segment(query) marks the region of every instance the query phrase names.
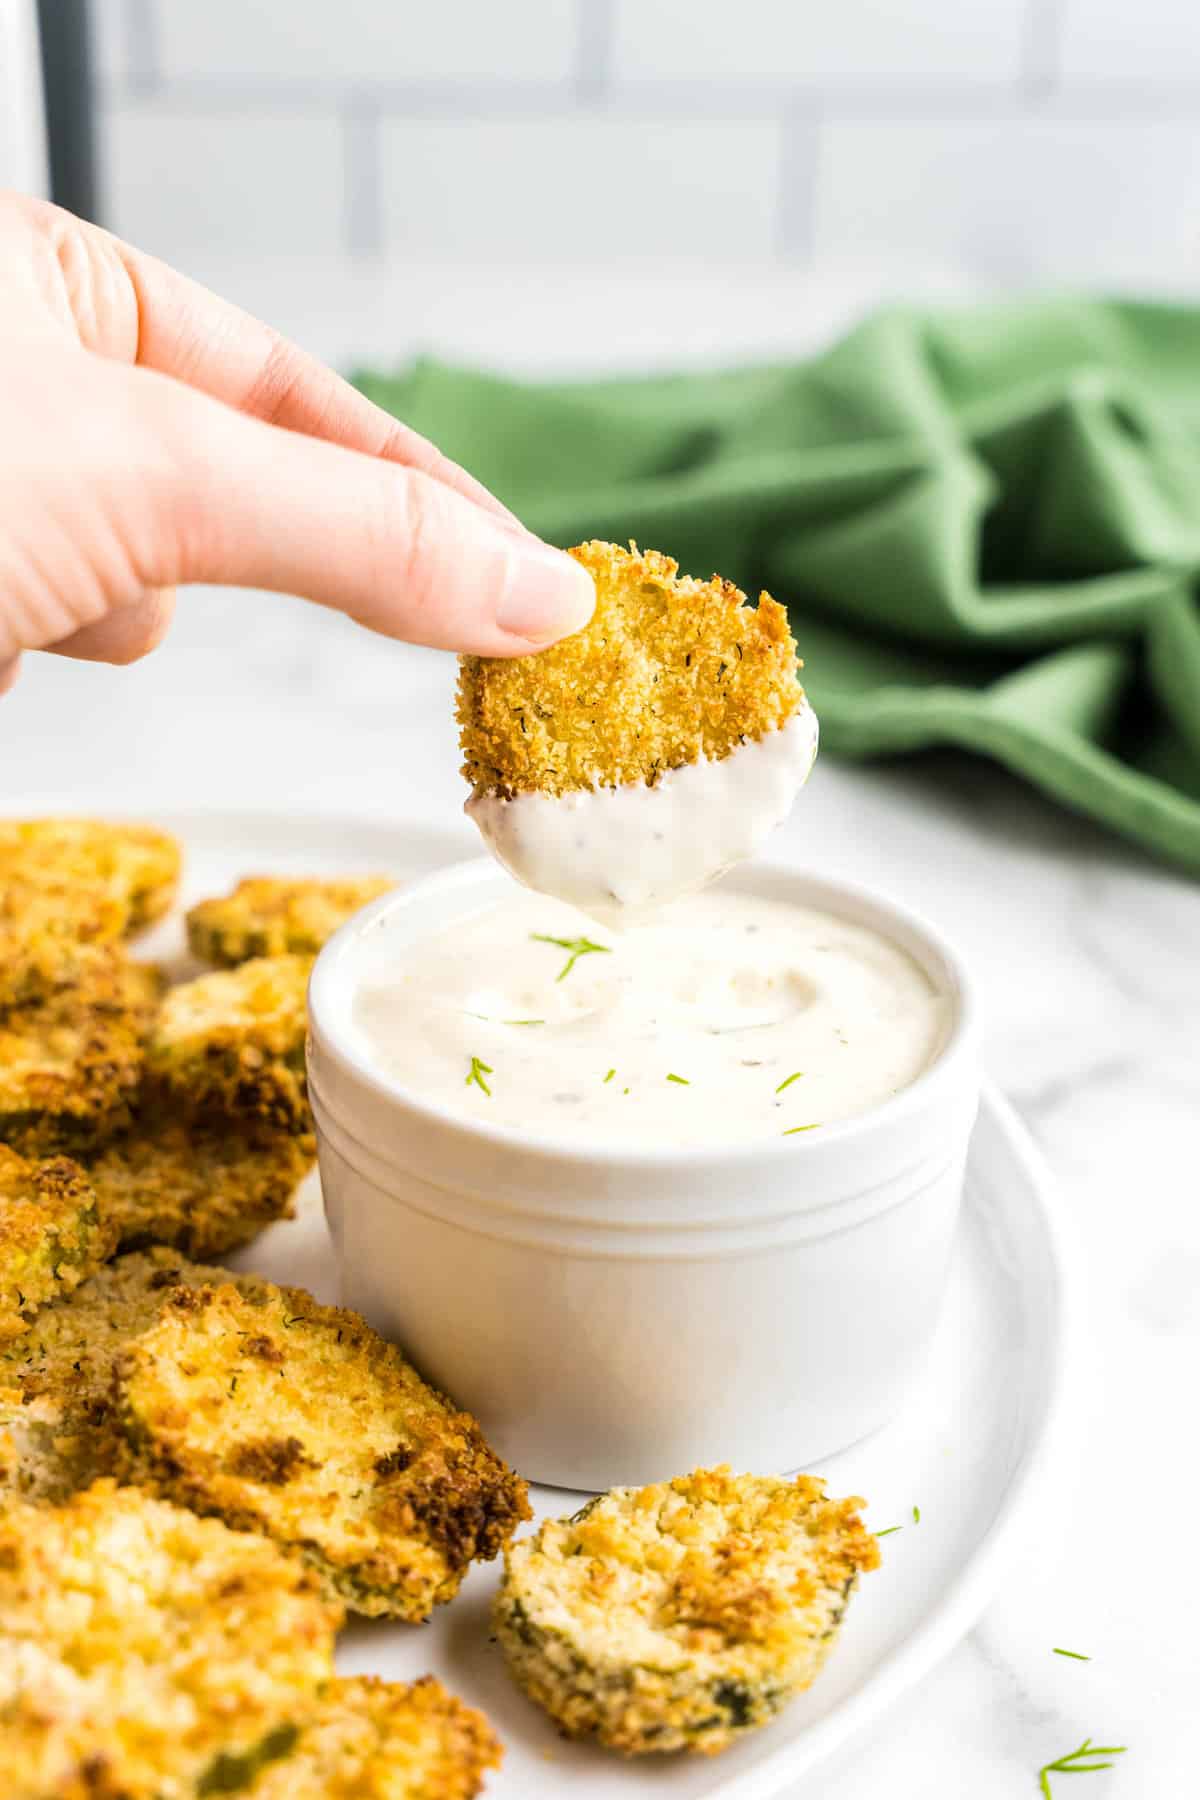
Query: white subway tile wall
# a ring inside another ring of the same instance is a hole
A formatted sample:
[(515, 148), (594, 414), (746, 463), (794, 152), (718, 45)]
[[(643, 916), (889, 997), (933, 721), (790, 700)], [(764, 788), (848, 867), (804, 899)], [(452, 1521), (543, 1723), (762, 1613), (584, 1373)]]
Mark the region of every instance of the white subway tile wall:
[(199, 272), (240, 252), (401, 262), (426, 256), (554, 263), (709, 263), (961, 268), (983, 278), (1117, 278), (1181, 289), (1200, 277), (1200, 0), (745, 0), (331, 0), (94, 0), (108, 223)]

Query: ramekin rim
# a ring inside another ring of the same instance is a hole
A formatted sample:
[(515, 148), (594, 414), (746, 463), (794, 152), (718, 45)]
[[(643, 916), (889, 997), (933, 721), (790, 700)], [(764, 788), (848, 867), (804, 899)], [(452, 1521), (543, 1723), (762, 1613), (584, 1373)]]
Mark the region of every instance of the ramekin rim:
[(740, 874), (764, 874), (805, 883), (827, 895), (845, 897), (896, 921), (940, 959), (951, 975), (955, 1017), (932, 1063), (908, 1086), (863, 1110), (806, 1134), (681, 1146), (577, 1142), (565, 1134), (541, 1133), (464, 1117), (385, 1076), (332, 1020), (338, 997), (327, 992), (356, 941), (396, 908), (440, 885), (467, 886), (480, 880), (509, 880), (490, 856), (458, 860), (389, 891), (360, 911), (329, 939), (315, 960), (308, 986), (309, 1033), (363, 1088), (398, 1111), (481, 1146), (489, 1145), (549, 1163), (566, 1161), (637, 1173), (668, 1169), (717, 1168), (822, 1156), (827, 1147), (867, 1138), (932, 1104), (976, 1051), (978, 1008), (974, 979), (956, 944), (917, 910), (866, 883), (807, 872), (784, 862), (761, 858), (732, 871), (722, 879), (736, 885)]

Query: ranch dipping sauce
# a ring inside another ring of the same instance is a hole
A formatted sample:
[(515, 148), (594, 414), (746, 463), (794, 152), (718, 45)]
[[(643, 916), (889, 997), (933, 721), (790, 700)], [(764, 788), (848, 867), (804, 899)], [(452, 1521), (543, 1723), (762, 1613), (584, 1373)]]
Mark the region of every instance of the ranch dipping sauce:
[(746, 742), (719, 759), (702, 759), (662, 773), (656, 782), (555, 793), (525, 792), (511, 798), (485, 793), (472, 796), (464, 806), (496, 859), (519, 881), (535, 891), (562, 899), (611, 927), (633, 925), (652, 916), (662, 906), (697, 891), (735, 864), (751, 856), (787, 815), (811, 771), (818, 747), (818, 721), (804, 700), (784, 725)]
[(803, 1132), (862, 1112), (909, 1085), (936, 1059), (949, 1027), (952, 1002), (905, 951), (886, 936), (835, 916), (735, 890), (713, 889), (679, 902), (629, 933), (612, 934), (558, 901), (520, 891), (407, 948), (355, 997), (355, 1033), (374, 1067), (414, 1095), (463, 1117), (538, 1135), (589, 1143), (673, 1147), (741, 1143)]

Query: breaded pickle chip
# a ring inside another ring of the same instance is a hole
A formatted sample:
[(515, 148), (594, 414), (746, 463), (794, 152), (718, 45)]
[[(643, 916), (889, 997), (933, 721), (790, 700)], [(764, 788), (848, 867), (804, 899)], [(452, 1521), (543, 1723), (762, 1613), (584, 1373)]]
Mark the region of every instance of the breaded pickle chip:
[(494, 1624), (516, 1682), (572, 1737), (590, 1737), (627, 1754), (687, 1750), (712, 1755), (771, 1718), (815, 1678), (831, 1648), (859, 1572), (878, 1566), (878, 1547), (858, 1516), (859, 1499), (827, 1500), (821, 1480), (732, 1475), (724, 1466), (638, 1489), (614, 1489), (568, 1520), (551, 1521), (507, 1550), (505, 1577), (495, 1605)]
[(210, 974), (168, 990), (147, 1043), (148, 1075), (190, 1112), (260, 1120), (303, 1132), (309, 1125), (305, 1078), (306, 988), (312, 960), (300, 955), (254, 959), (234, 969)]
[(277, 1128), (244, 1126), (235, 1121), (176, 1118), (167, 1110), (144, 1105), (129, 1128), (88, 1161), (88, 1170), (103, 1214), (122, 1247), (140, 1247), (151, 1243), (171, 1245), (190, 1258), (218, 1257), (252, 1240), (268, 1223), (292, 1216), (294, 1192), (315, 1163), (315, 1141), (310, 1134), (294, 1134)]
[(59, 1504), (103, 1474), (111, 1472), (113, 1458), (105, 1452), (105, 1443), (71, 1413), (70, 1409), (48, 1396), (23, 1401), (18, 1389), (0, 1389), (0, 1508), (19, 1500), (45, 1504)]
[(785, 609), (764, 593), (753, 610), (736, 587), (722, 580), (676, 579), (677, 563), (662, 555), (592, 541), (569, 552), (594, 576), (597, 594), (595, 614), (586, 628), (536, 655), (510, 660), (461, 657), (457, 708), (465, 775), (477, 794), (562, 793), (576, 789), (652, 783), (664, 772), (704, 758), (723, 758), (740, 744), (784, 724), (804, 698)]
[(419, 1620), (456, 1592), (472, 1559), (495, 1557), (529, 1509), (524, 1484), (488, 1447), (476, 1422), (427, 1386), (400, 1353), (351, 1312), (322, 1306), (301, 1290), (261, 1283), (249, 1293), (230, 1285), (173, 1292), (159, 1316), (118, 1358), (117, 1398), (120, 1428), (130, 1451), (128, 1478), (204, 1513), (216, 1513), (233, 1526), (263, 1532), (306, 1558), (349, 1606), (360, 1613)]
[(330, 936), (358, 910), (396, 885), (393, 877), (362, 877), (340, 879), (248, 877), (239, 882), (230, 895), (201, 901), (187, 913), (188, 940), (193, 953), (202, 960), (230, 967), (251, 959), (295, 953), (314, 957)]
[(147, 1013), (143, 976), (131, 974), (131, 966), (117, 947), (92, 948), (76, 982), (39, 1002), (0, 1011), (0, 1138), (24, 1154), (77, 1153), (102, 1142), (129, 1121), (131, 1104), (142, 1071), (142, 1039)]
[(43, 1456), (58, 1455), (64, 1471), (47, 1477), (47, 1485), (66, 1484), (67, 1490), (79, 1485), (78, 1470), (87, 1470), (85, 1478), (112, 1471), (115, 1459), (112, 1396), (115, 1360), (128, 1343), (153, 1323), (173, 1288), (202, 1285), (215, 1281), (234, 1282), (251, 1289), (262, 1285), (257, 1279), (193, 1264), (166, 1248), (124, 1255), (98, 1269), (67, 1297), (39, 1311), (23, 1336), (0, 1344), (0, 1389), (10, 1390), (10, 1398), (41, 1407), (39, 1416), (49, 1429), (38, 1438)]
[(502, 1750), (485, 1717), (449, 1694), (430, 1676), (409, 1684), (391, 1684), (369, 1677), (335, 1681), (323, 1695), (294, 1752), (265, 1769), (252, 1788), (249, 1800), (473, 1800), (481, 1791), (487, 1771), (500, 1765)]
[(124, 907), (101, 890), (77, 887), (53, 875), (6, 870), (0, 858), (0, 1009), (37, 1001), (77, 981), (86, 970), (90, 947), (119, 938), (124, 924)]
[(13, 1506), (0, 1514), (0, 1758), (5, 1800), (192, 1800), (198, 1795), (232, 1792), (249, 1784), (263, 1764), (291, 1748), (321, 1685), (331, 1677), (332, 1642), (340, 1617), (310, 1573), (266, 1542), (104, 1481), (57, 1507)]
[(54, 883), (99, 898), (116, 910), (114, 930), (103, 935), (128, 934), (160, 918), (170, 908), (178, 887), (182, 858), (179, 844), (167, 833), (146, 825), (85, 818), (62, 817), (25, 820), (0, 820), (0, 887), (17, 878)]
[(65, 1157), (28, 1161), (0, 1143), (0, 1341), (24, 1335), (29, 1319), (40, 1307), (70, 1292), (107, 1258), (115, 1244), (108, 1222), (102, 1219), (93, 1187), (81, 1167)]

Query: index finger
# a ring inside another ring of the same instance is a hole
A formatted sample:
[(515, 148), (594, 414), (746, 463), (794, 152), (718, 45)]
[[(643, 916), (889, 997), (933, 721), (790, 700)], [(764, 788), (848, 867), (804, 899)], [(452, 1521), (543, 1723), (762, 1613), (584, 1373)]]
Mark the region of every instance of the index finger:
[(372, 403), (329, 368), (264, 323), (148, 254), (52, 205), (14, 195), (6, 201), (4, 213), (17, 221), (47, 265), (41, 291), (52, 290), (52, 308), (62, 323), (70, 323), (87, 349), (168, 375), (256, 419), (421, 471), (523, 532), (520, 522), (484, 487), (422, 437)]

